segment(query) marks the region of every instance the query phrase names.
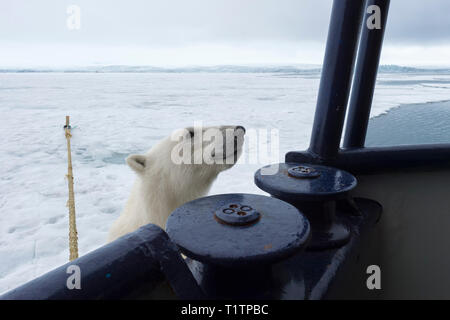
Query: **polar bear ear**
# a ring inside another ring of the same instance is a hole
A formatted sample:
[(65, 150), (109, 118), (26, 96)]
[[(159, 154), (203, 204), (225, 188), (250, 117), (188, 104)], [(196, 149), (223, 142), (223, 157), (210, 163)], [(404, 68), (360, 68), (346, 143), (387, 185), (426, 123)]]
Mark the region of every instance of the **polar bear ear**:
[(127, 164), (129, 165), (131, 169), (133, 169), (135, 172), (140, 174), (144, 172), (146, 164), (146, 158), (144, 155), (135, 154), (128, 156), (126, 159)]

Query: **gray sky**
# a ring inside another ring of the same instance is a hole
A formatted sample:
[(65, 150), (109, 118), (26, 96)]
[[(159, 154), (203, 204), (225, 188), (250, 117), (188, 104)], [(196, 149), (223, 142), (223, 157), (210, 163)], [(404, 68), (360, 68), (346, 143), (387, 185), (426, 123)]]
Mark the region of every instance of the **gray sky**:
[[(1, 0), (0, 5), (0, 66), (65, 66), (103, 64), (189, 65), (194, 64), (248, 64), (253, 63), (285, 64), (322, 63), (323, 55), (332, 3), (330, 0), (115, 0)], [(450, 0), (392, 0), (386, 34), (385, 48), (381, 63), (420, 65), (436, 64), (450, 66)], [(72, 4), (80, 7), (80, 30), (69, 30), (66, 24), (68, 18), (67, 7)]]

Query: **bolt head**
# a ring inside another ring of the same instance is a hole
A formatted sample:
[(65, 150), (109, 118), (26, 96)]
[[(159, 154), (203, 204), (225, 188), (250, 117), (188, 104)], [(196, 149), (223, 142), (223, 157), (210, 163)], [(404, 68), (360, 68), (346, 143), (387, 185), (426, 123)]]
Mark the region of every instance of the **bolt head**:
[(221, 223), (233, 226), (238, 226), (249, 225), (256, 222), (260, 217), (260, 213), (255, 209), (248, 205), (243, 204), (239, 203), (229, 203), (219, 208), (215, 213), (216, 220)]
[(292, 177), (301, 179), (302, 178), (310, 179), (312, 178), (316, 178), (320, 176), (320, 172), (314, 168), (306, 166), (297, 166), (289, 169), (288, 170), (288, 175)]

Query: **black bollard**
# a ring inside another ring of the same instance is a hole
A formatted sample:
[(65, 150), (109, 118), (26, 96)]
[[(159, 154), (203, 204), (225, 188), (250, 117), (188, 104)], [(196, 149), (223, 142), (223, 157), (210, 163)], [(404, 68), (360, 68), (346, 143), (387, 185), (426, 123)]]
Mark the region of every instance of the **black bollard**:
[(308, 220), (293, 206), (283, 201), (266, 196), (247, 194), (225, 194), (201, 198), (187, 203), (175, 210), (168, 219), (166, 229), (171, 239), (188, 258), (188, 264), (193, 274), (205, 293), (207, 297), (219, 299), (270, 299), (277, 298), (276, 285), (272, 276), (273, 266), (300, 251), (306, 244), (309, 238), (310, 229)]
[[(336, 218), (336, 201), (348, 197), (348, 192), (356, 186), (357, 182), (356, 178), (348, 172), (338, 169), (330, 167), (315, 165), (304, 165), (293, 163), (282, 163), (274, 165), (267, 166), (259, 170), (255, 173), (255, 184), (261, 189), (269, 193), (274, 197), (288, 202), (296, 207), (304, 213), (311, 223), (312, 234), (312, 238), (308, 246), (308, 250), (314, 250), (327, 249), (339, 247), (347, 243), (350, 237), (350, 231), (348, 226)], [(265, 170), (272, 174), (263, 174)], [(272, 168), (279, 168), (274, 172)]]

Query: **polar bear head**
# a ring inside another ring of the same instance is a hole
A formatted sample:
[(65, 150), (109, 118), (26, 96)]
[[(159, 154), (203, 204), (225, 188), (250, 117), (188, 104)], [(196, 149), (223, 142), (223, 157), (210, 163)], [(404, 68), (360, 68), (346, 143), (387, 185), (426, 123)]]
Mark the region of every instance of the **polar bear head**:
[(212, 127), (191, 127), (175, 130), (172, 134), (161, 141), (148, 152), (142, 155), (134, 154), (127, 158), (127, 163), (138, 175), (143, 180), (149, 183), (155, 183), (157, 178), (166, 187), (174, 191), (178, 190), (177, 196), (186, 191), (181, 186), (209, 190), (210, 185), (220, 172), (232, 167), (237, 161), (242, 153), (245, 132), (245, 128), (241, 126), (214, 126)]

